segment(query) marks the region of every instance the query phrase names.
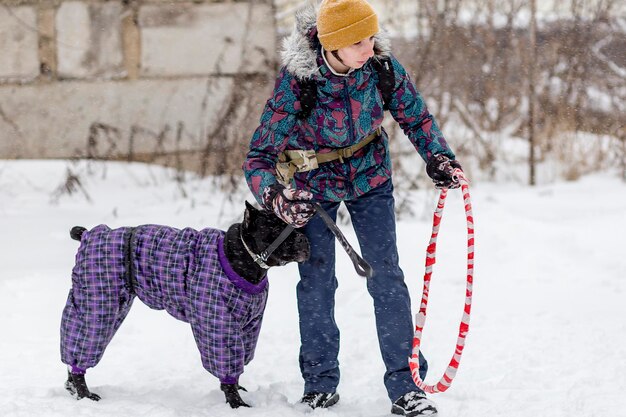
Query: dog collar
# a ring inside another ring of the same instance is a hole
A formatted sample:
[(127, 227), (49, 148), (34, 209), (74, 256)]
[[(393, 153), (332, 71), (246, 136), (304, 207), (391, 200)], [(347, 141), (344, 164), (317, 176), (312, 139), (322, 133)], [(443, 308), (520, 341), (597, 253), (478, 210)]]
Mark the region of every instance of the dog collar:
[(242, 229), (240, 227), (240, 239), (245, 249), (250, 256), (251, 256), (255, 263), (256, 263), (262, 268), (267, 270), (271, 267), (267, 265), (265, 261), (269, 258), (269, 255), (264, 257), (262, 252), (259, 256), (259, 254), (255, 254), (248, 246), (245, 241), (243, 237)]
[(262, 293), (266, 289), (268, 282), (266, 273), (264, 277), (258, 284), (253, 284), (251, 283), (234, 271), (226, 256), (224, 248), (224, 238), (223, 236), (218, 239), (218, 258), (221, 266), (227, 278), (238, 288), (247, 293), (254, 294)]

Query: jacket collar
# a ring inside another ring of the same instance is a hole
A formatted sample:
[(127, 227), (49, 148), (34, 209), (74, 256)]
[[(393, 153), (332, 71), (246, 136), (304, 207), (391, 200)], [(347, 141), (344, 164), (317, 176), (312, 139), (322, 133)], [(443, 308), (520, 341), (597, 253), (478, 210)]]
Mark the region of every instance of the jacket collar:
[(325, 64), (331, 72), (334, 75), (340, 77), (346, 77), (350, 75), (354, 70), (354, 68), (349, 68), (348, 72), (346, 73), (339, 73), (335, 71), (328, 61), (326, 56), (324, 52), (325, 52), (324, 48), (320, 46), (320, 53), (322, 57)]
[[(295, 13), (295, 27), (291, 34), (283, 40), (281, 52), (281, 62), (288, 72), (299, 79), (308, 79), (320, 77), (319, 69), (320, 65), (318, 59), (321, 49), (321, 45), (317, 37), (316, 19), (317, 17), (317, 9), (315, 5), (310, 5)], [(373, 59), (391, 55), (389, 36), (382, 29), (375, 37), (375, 48), (378, 52)]]

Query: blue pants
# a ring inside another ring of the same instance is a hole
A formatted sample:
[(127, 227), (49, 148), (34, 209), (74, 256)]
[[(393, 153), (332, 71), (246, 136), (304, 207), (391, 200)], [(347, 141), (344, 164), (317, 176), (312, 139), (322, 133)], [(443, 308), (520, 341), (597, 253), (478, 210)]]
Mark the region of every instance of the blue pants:
[[(363, 257), (373, 268), (374, 276), (367, 280), (367, 288), (374, 301), (377, 333), (382, 356), (386, 369), (383, 379), (390, 399), (394, 401), (407, 392), (419, 390), (412, 380), (408, 363), (413, 335), (413, 327), (409, 294), (399, 264), (396, 241), (393, 189), (392, 180), (389, 181), (354, 200), (344, 202), (350, 214)], [(319, 216), (315, 216), (303, 229), (311, 243), (311, 255), (308, 261), (299, 265), (300, 281), (297, 286), (297, 294), (300, 324), (301, 346), (299, 359), (300, 367), (305, 383), (304, 392), (335, 392), (339, 382), (340, 375), (338, 359), (339, 343), (339, 331), (334, 318), (335, 294), (337, 283), (335, 272), (335, 238)], [(321, 205), (335, 221), (340, 202), (326, 202)], [(427, 364), (420, 352), (420, 376), (425, 379)]]

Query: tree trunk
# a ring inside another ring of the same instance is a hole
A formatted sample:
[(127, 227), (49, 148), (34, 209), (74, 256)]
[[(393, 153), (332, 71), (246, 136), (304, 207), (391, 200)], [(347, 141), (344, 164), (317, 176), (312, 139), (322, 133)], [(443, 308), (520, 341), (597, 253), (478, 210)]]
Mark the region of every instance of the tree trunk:
[(530, 23), (528, 66), (528, 124), (529, 146), (529, 184), (532, 186), (536, 185), (536, 157), (535, 153), (536, 143), (535, 120), (536, 114), (536, 97), (535, 82), (536, 78), (535, 74), (536, 70), (536, 12), (536, 0), (530, 0), (530, 6), (531, 10)]

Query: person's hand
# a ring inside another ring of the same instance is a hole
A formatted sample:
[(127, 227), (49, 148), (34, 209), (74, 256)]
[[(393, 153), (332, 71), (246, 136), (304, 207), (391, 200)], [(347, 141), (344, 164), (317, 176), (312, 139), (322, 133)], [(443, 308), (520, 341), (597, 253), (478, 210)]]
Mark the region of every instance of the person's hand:
[(458, 161), (452, 160), (447, 156), (443, 154), (438, 154), (431, 157), (427, 163), (426, 168), (427, 173), (434, 183), (436, 188), (456, 188), (460, 187), (460, 180), (458, 176), (453, 173), (457, 169), (462, 171), (462, 167)]
[(302, 190), (295, 190), (287, 188), (280, 184), (275, 184), (264, 189), (262, 197), (263, 204), (267, 210), (271, 210), (283, 221), (297, 228), (302, 227), (315, 215), (315, 209), (313, 205), (310, 201), (313, 198), (312, 193)]

